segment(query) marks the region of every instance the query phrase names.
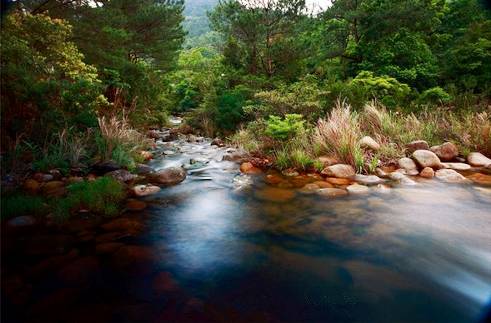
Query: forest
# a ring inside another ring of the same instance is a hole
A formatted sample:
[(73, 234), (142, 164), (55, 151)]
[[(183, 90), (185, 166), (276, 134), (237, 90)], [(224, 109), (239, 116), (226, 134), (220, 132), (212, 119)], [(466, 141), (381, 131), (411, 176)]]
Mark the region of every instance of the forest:
[[(111, 252), (117, 264), (150, 259), (145, 248), (129, 245), (142, 231), (143, 216), (135, 220), (135, 212), (174, 214), (181, 204), (194, 206), (177, 187), (215, 180), (220, 175), (201, 176), (215, 166), (210, 149), (224, 166), (236, 162), (234, 170), (219, 169), (230, 185), (250, 185), (254, 190), (247, 201), (262, 201), (259, 209), (277, 219), (306, 198), (322, 199), (343, 196), (348, 201), (357, 194), (389, 189), (388, 183), (419, 186), (421, 181), (450, 184), (478, 185), (457, 196), (475, 196), (477, 217), (488, 202), (491, 170), (491, 4), (484, 0), (339, 0), (325, 1), (285, 0), (22, 0), (2, 1), (0, 62), (1, 66), (1, 230), (7, 228), (2, 255), (17, 255), (4, 261), (8, 269), (27, 268), (43, 256), (30, 257), (29, 241), (42, 232), (54, 236), (62, 232), (76, 232), (77, 241), (85, 244), (76, 251), (97, 250), (97, 264)], [(2, 305), (17, 309), (1, 316), (8, 322), (31, 321), (22, 310), (24, 304), (33, 304), (32, 284), (24, 284), (31, 271), (20, 280), (2, 265), (2, 276), (14, 277), (11, 289), (2, 289)], [(175, 283), (166, 272), (161, 277), (165, 291), (195, 309), (195, 298), (183, 300), (176, 296)], [(183, 312), (165, 312), (165, 317), (178, 321), (201, 321), (202, 316), (188, 318), (185, 305)], [(255, 241), (271, 239), (288, 225), (283, 223)], [(314, 320), (352, 321), (335, 316), (314, 316)], [(54, 259), (53, 268), (77, 258)], [(207, 319), (220, 311), (204, 306)], [(358, 228), (350, 244), (366, 233)], [(212, 195), (216, 187), (206, 186), (202, 191)], [(33, 234), (23, 227), (43, 226)], [(98, 223), (78, 230), (81, 222)], [(309, 317), (291, 316), (292, 320), (309, 321)], [(423, 192), (437, 192), (440, 188), (424, 187)], [(213, 231), (202, 230), (196, 235), (205, 237)], [(192, 210), (209, 207), (206, 201)], [(107, 235), (121, 229), (124, 235)], [(275, 318), (288, 321), (286, 313)], [(48, 322), (56, 319), (43, 312)], [(237, 321), (233, 314), (224, 321)], [(288, 202), (292, 208), (276, 205)], [(238, 177), (227, 178), (235, 170)], [(121, 321), (115, 313), (111, 321)], [(75, 269), (78, 277), (88, 278)], [(146, 200), (151, 195), (161, 200)]]

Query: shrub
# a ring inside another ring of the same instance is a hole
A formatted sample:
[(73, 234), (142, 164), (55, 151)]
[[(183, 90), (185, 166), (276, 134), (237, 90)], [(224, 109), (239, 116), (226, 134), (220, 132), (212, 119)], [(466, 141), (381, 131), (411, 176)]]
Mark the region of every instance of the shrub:
[(358, 142), (361, 136), (360, 128), (358, 122), (358, 117), (356, 113), (351, 111), (351, 107), (344, 101), (338, 101), (336, 105), (326, 119), (319, 119), (313, 135), (314, 143), (320, 147), (322, 152), (329, 154), (341, 161), (358, 168), (360, 165), (360, 156), (362, 156), (362, 152)]
[(108, 216), (113, 216), (118, 214), (119, 210), (119, 205), (125, 197), (123, 185), (114, 179), (107, 177), (102, 177), (94, 181), (85, 181), (68, 186), (68, 195), (64, 198), (58, 201), (55, 207), (55, 215), (57, 219), (61, 221), (68, 218), (75, 212), (81, 209), (85, 209), (97, 215)]
[(243, 119), (243, 107), (246, 101), (250, 95), (250, 89), (244, 86), (238, 86), (232, 90), (227, 90), (217, 97), (217, 101), (215, 118), (215, 122), (218, 127), (226, 131), (235, 130), (237, 126)]
[(40, 215), (45, 213), (47, 209), (42, 198), (24, 195), (15, 194), (15, 195), (6, 196), (2, 196), (1, 201), (1, 219), (7, 219), (15, 216), (32, 215)]
[(426, 90), (420, 95), (419, 100), (419, 101), (423, 103), (438, 104), (444, 104), (449, 103), (452, 99), (452, 97), (444, 90), (440, 87), (433, 87), (433, 88)]
[(304, 123), (303, 116), (298, 114), (287, 114), (283, 119), (277, 116), (270, 116), (267, 122), (266, 134), (274, 139), (281, 140), (286, 140), (291, 138), (299, 133), (304, 130)]
[(365, 99), (380, 99), (385, 105), (393, 107), (404, 102), (411, 91), (410, 87), (407, 84), (401, 83), (392, 77), (386, 76), (374, 76), (372, 72), (366, 71), (362, 71), (352, 80), (349, 86), (353, 90), (362, 89), (365, 97)]

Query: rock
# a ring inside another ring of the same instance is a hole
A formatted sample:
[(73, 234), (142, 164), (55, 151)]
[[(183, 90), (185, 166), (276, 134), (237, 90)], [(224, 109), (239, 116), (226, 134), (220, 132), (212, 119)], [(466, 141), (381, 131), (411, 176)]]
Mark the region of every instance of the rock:
[(164, 150), (163, 153), (165, 155), (172, 155), (176, 154), (176, 152), (172, 150)]
[(113, 161), (105, 161), (107, 162), (103, 162), (92, 165), (91, 170), (91, 171), (97, 175), (101, 176), (106, 174), (107, 173), (121, 169), (120, 165)]
[(282, 173), (284, 176), (291, 177), (295, 177), (299, 176), (299, 172), (297, 171), (293, 168), (290, 168), (283, 170)]
[(118, 218), (102, 225), (101, 227), (105, 230), (108, 231), (121, 231), (134, 233), (138, 233), (142, 231), (143, 229), (143, 224), (139, 221), (133, 219), (125, 218)]
[(153, 174), (150, 174), (150, 179), (156, 183), (161, 184), (168, 186), (173, 185), (180, 183), (186, 179), (186, 172), (183, 168), (177, 167), (169, 167), (171, 168), (166, 168), (159, 171)]
[(375, 151), (379, 150), (380, 148), (380, 144), (375, 141), (374, 139), (369, 136), (364, 136), (364, 137), (360, 139), (359, 144), (361, 148), (369, 149)]
[(153, 159), (153, 153), (149, 151), (140, 151), (140, 155), (143, 159), (143, 160), (147, 161)]
[(48, 182), (53, 180), (54, 179), (53, 175), (49, 174), (45, 174), (37, 172), (31, 177), (38, 182)]
[(241, 164), (240, 169), (241, 172), (247, 174), (257, 174), (261, 172), (261, 170), (260, 169), (255, 167), (251, 162), (245, 162)]
[(439, 169), (441, 166), (442, 168), (440, 160), (436, 154), (428, 150), (416, 150), (412, 155), (413, 157), (416, 161), (422, 168), (426, 167), (430, 167), (435, 169)]
[(61, 172), (57, 169), (56, 169), (49, 170), (48, 174), (52, 175), (54, 180), (60, 180), (63, 176)]
[(381, 168), (377, 167), (375, 171), (376, 175), (382, 178), (388, 178), (388, 176), (389, 176), (387, 172), (386, 172)]
[(413, 141), (405, 145), (407, 146), (405, 146), (407, 154), (412, 154), (414, 151), (419, 150), (429, 150), (429, 146), (427, 142), (423, 140), (416, 140), (418, 141)]
[(178, 291), (179, 287), (176, 281), (173, 279), (171, 274), (167, 272), (162, 272), (157, 274), (155, 278), (153, 279), (152, 286), (153, 291), (158, 295), (160, 295), (171, 292)]
[(161, 135), (159, 131), (157, 130), (151, 130), (147, 131), (147, 132), (146, 136), (152, 139), (160, 139), (161, 137)]
[(147, 204), (145, 202), (137, 200), (132, 199), (128, 199), (127, 203), (126, 204), (126, 208), (130, 211), (139, 211), (144, 210), (147, 206)]
[(58, 276), (63, 283), (73, 285), (80, 286), (84, 286), (88, 285), (93, 281), (93, 277), (99, 272), (99, 262), (97, 258), (92, 256), (88, 256), (86, 257), (80, 258), (71, 263), (64, 267), (60, 270)]
[(132, 188), (132, 191), (134, 195), (140, 197), (152, 195), (158, 193), (161, 189), (160, 187), (153, 185), (149, 185), (138, 185)]
[(232, 152), (228, 152), (228, 153), (223, 155), (222, 160), (224, 161), (228, 161), (235, 162), (239, 163), (247, 161), (249, 158), (248, 154), (243, 151), (233, 151)]
[(339, 162), (336, 158), (328, 156), (321, 156), (316, 159), (322, 163), (324, 167), (333, 166), (331, 165), (339, 164)]
[(480, 173), (475, 173), (473, 174), (468, 176), (467, 178), (476, 183), (482, 185), (491, 185), (491, 175), (487, 175)]
[(453, 143), (449, 142), (445, 142), (444, 144), (437, 146), (433, 146), (429, 149), (433, 152), (443, 161), (450, 161), (455, 159), (458, 155), (459, 154), (458, 149)]
[(66, 180), (66, 183), (69, 185), (76, 183), (82, 182), (84, 181), (83, 177), (72, 176), (70, 177)]
[(376, 188), (377, 193), (386, 194), (390, 193), (391, 191), (391, 187), (387, 185), (383, 184), (378, 184)]
[(344, 178), (327, 177), (326, 179), (325, 177), (325, 181), (331, 184), (340, 186), (343, 185), (348, 185), (352, 184), (352, 180)]
[(131, 181), (137, 178), (137, 176), (124, 169), (119, 169), (121, 170), (117, 170), (106, 173), (104, 176), (112, 177), (114, 179), (122, 183), (130, 182)]
[(66, 191), (65, 187), (65, 183), (61, 181), (50, 181), (52, 182), (45, 183), (41, 188), (42, 194), (48, 197), (60, 197), (64, 195), (65, 195)]
[(266, 187), (262, 189), (255, 192), (256, 199), (257, 198), (263, 200), (275, 202), (285, 202), (290, 200), (294, 198), (295, 194), (295, 192), (291, 190), (273, 187)]
[(411, 159), (406, 157), (402, 157), (404, 158), (400, 158), (398, 162), (400, 168), (405, 170), (408, 175), (414, 176), (419, 174), (416, 163)]
[(265, 182), (269, 184), (274, 185), (278, 184), (284, 180), (278, 175), (274, 174), (267, 174), (265, 178)]
[(395, 180), (404, 185), (416, 185), (416, 182), (409, 178), (404, 174), (400, 172), (394, 172), (389, 174), (390, 179)]
[(454, 170), (450, 169), (441, 169), (437, 171), (436, 170), (435, 177), (438, 179), (444, 182), (451, 183), (468, 183), (471, 181), (465, 178), (465, 177)]
[(322, 188), (324, 189), (319, 189), (317, 192), (319, 195), (327, 197), (336, 197), (348, 195), (348, 191), (344, 190), (345, 189), (331, 188)]
[(462, 171), (471, 169), (471, 166), (467, 164), (463, 163), (442, 163), (442, 166), (445, 168), (449, 169), (458, 170)]
[(491, 159), (478, 152), (472, 152), (467, 156), (467, 160), (470, 165), (477, 167), (481, 167), (491, 165)]
[(7, 221), (7, 227), (12, 228), (23, 228), (35, 225), (37, 221), (34, 217), (30, 216), (19, 216), (12, 218)]
[(224, 142), (220, 138), (217, 138), (213, 139), (210, 145), (214, 146), (223, 147), (225, 146)]
[(334, 188), (334, 185), (326, 181), (317, 181), (312, 184), (314, 184), (318, 186), (320, 188)]
[(112, 254), (119, 250), (124, 245), (123, 243), (113, 242), (104, 242), (96, 245), (95, 250), (97, 255), (103, 255)]
[(346, 190), (351, 194), (366, 194), (369, 192), (369, 188), (366, 186), (355, 183), (347, 187)]
[(137, 164), (135, 171), (136, 174), (141, 175), (146, 175), (154, 172), (154, 169), (151, 167), (145, 164)]
[(320, 187), (316, 184), (312, 183), (308, 183), (310, 184), (307, 184), (298, 191), (305, 194), (312, 194), (316, 192), (316, 191), (320, 189)]
[(27, 193), (32, 194), (37, 194), (39, 191), (41, 186), (39, 182), (33, 179), (27, 179), (24, 183), (24, 189)]
[(324, 169), (321, 173), (322, 174), (330, 177), (343, 178), (350, 178), (354, 176), (355, 176), (355, 171), (351, 165), (343, 164), (337, 164), (335, 165), (329, 166)]
[(86, 180), (89, 181), (93, 181), (97, 180), (97, 176), (94, 174), (89, 174), (86, 176)]
[(378, 177), (379, 176), (371, 175), (365, 175), (357, 174), (354, 179), (355, 181), (365, 185), (373, 185), (380, 184), (385, 182), (385, 180)]
[(431, 179), (429, 178), (433, 178), (435, 174), (434, 170), (430, 167), (425, 167), (419, 174), (421, 177)]

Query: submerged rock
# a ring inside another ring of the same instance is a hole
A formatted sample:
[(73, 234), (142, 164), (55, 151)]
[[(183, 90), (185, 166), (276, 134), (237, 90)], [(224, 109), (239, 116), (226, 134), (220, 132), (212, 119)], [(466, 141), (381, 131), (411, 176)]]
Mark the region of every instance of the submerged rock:
[(427, 167), (435, 168), (437, 169), (441, 167), (441, 163), (440, 160), (436, 154), (431, 151), (427, 150), (416, 150), (412, 155), (413, 157), (416, 161), (422, 168)]
[(338, 197), (348, 195), (348, 191), (344, 190), (345, 189), (333, 188), (322, 188), (324, 189), (319, 189), (317, 192), (319, 195), (327, 197)]
[(416, 182), (411, 179), (404, 174), (400, 172), (393, 172), (389, 174), (391, 180), (399, 181), (400, 184), (407, 185), (416, 185)]
[(273, 187), (267, 187), (262, 189), (255, 192), (255, 196), (260, 199), (263, 200), (274, 202), (285, 202), (290, 200), (294, 198), (295, 196), (295, 192), (291, 190)]
[(419, 174), (416, 163), (411, 159), (406, 157), (404, 157), (399, 159), (398, 164), (400, 168), (405, 170), (406, 172), (406, 174), (414, 176)]
[(261, 170), (253, 165), (251, 162), (245, 162), (241, 164), (240, 169), (241, 172), (247, 174), (256, 174), (261, 173)]
[(168, 186), (178, 184), (186, 179), (186, 172), (183, 168), (179, 167), (169, 167), (171, 168), (166, 168), (152, 174), (149, 174), (148, 178), (152, 181), (156, 183), (161, 184)]
[(328, 177), (324, 179), (326, 180), (325, 181), (331, 184), (336, 185), (340, 185), (338, 186), (344, 185), (348, 185), (352, 184), (353, 181), (351, 179), (343, 178)]
[(417, 150), (429, 150), (429, 146), (427, 142), (423, 140), (417, 140), (409, 143), (405, 145), (406, 151), (409, 155), (410, 154)]
[(444, 144), (438, 146), (434, 146), (429, 149), (436, 154), (442, 161), (450, 161), (455, 159), (458, 155), (459, 154), (458, 149), (453, 143), (449, 142), (445, 142)]
[(137, 200), (131, 199), (129, 199), (126, 204), (126, 208), (130, 211), (140, 211), (144, 210), (147, 206), (147, 205), (145, 202)]
[(322, 174), (330, 177), (343, 178), (350, 178), (354, 176), (355, 176), (355, 172), (354, 168), (350, 165), (344, 164), (338, 164), (330, 166), (329, 166), (324, 169), (321, 173)]
[(491, 175), (481, 174), (483, 173), (475, 173), (473, 174), (468, 176), (467, 178), (478, 184), (485, 185), (491, 185)]
[(306, 194), (312, 194), (319, 190), (320, 188), (317, 184), (313, 183), (308, 183), (310, 184), (307, 184), (300, 189), (299, 192)]
[(454, 170), (450, 169), (441, 169), (437, 171), (436, 170), (435, 177), (438, 179), (444, 182), (451, 183), (469, 183), (470, 181), (460, 174)]
[(380, 144), (375, 141), (374, 139), (369, 136), (364, 136), (364, 137), (360, 139), (359, 144), (361, 148), (369, 149), (375, 151), (379, 150), (380, 148)]
[(366, 186), (355, 183), (347, 187), (346, 190), (351, 194), (365, 194), (369, 192), (369, 188)]
[(473, 152), (468, 155), (467, 159), (470, 165), (478, 167), (486, 166), (491, 165), (491, 159), (478, 152)]
[(299, 173), (293, 168), (288, 168), (290, 169), (286, 169), (282, 171), (282, 174), (285, 176), (290, 177), (294, 177), (299, 176)]

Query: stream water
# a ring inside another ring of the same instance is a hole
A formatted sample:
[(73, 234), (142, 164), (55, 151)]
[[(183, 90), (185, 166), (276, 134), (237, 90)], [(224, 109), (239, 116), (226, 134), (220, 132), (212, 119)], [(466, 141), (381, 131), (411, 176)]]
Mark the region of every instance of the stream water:
[[(365, 195), (332, 198), (303, 193), (292, 188), (290, 193), (272, 191), (263, 179), (264, 175), (241, 175), (235, 163), (221, 160), (227, 149), (211, 146), (209, 141), (194, 143), (179, 140), (161, 145), (168, 155), (154, 160), (150, 165), (156, 169), (184, 165), (188, 170), (187, 180), (178, 185), (163, 189), (159, 194), (143, 198), (150, 205), (142, 214), (134, 215), (144, 219), (145, 231), (137, 236), (121, 239), (123, 243), (144, 247), (152, 253), (151, 262), (130, 274), (113, 270), (110, 264), (102, 262), (97, 277), (70, 308), (72, 322), (88, 318), (92, 321), (216, 321), (389, 322), (485, 322), (491, 299), (491, 188), (472, 185), (452, 185), (429, 181), (411, 187), (399, 186), (384, 190), (373, 188)], [(56, 284), (49, 280), (44, 285)]]

